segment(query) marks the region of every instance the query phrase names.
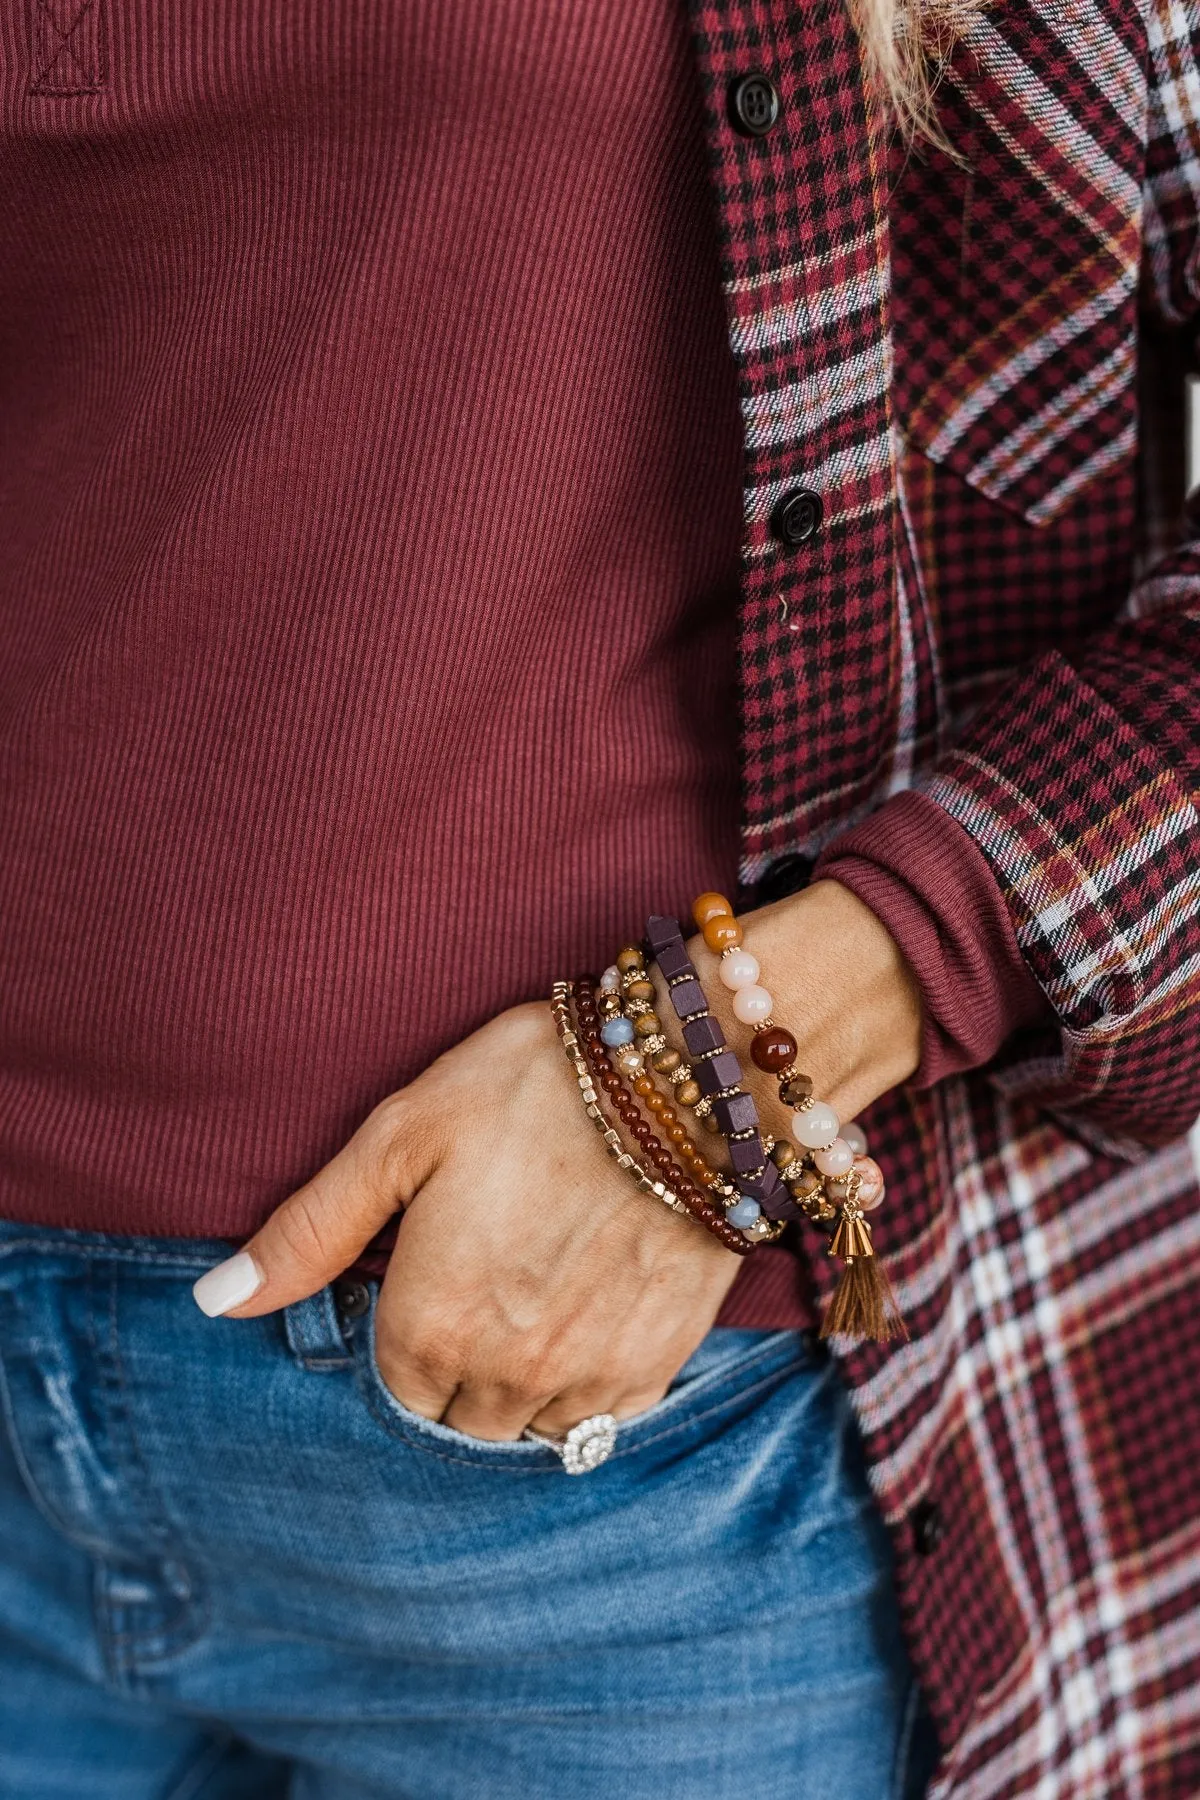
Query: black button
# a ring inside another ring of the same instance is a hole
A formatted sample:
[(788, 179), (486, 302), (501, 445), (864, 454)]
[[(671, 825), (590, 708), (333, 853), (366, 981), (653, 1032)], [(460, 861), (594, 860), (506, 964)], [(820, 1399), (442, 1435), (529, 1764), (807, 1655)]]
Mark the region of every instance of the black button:
[(344, 1320), (354, 1320), (360, 1318), (370, 1309), (370, 1291), (364, 1283), (352, 1278), (342, 1278), (334, 1284), (333, 1293), (335, 1304), (340, 1317)]
[(813, 859), (793, 853), (781, 857), (770, 864), (754, 888), (756, 903), (765, 905), (799, 891), (807, 882), (813, 866)]
[(754, 72), (740, 78), (732, 84), (729, 95), (730, 118), (735, 128), (746, 135), (763, 137), (772, 130), (779, 117), (780, 103), (776, 88), (766, 75), (760, 72)]
[(918, 1503), (911, 1516), (911, 1521), (914, 1546), (919, 1555), (930, 1556), (939, 1546), (945, 1534), (945, 1527), (940, 1507), (935, 1501), (927, 1498)]
[(781, 498), (772, 513), (771, 524), (773, 533), (780, 542), (789, 547), (798, 547), (813, 537), (819, 529), (823, 518), (823, 505), (820, 495), (810, 490), (800, 488), (789, 491)]

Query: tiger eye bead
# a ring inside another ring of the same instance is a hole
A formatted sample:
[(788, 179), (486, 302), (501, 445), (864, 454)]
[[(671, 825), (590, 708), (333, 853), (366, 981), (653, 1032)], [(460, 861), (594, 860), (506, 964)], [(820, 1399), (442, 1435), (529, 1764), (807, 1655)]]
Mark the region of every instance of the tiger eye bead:
[(814, 1169), (803, 1168), (793, 1177), (787, 1177), (785, 1183), (791, 1193), (798, 1198), (803, 1198), (815, 1192), (821, 1185), (821, 1178)]
[(634, 1031), (637, 1037), (646, 1038), (659, 1034), (661, 1030), (661, 1024), (656, 1014), (652, 1010), (638, 1016), (634, 1023)]
[(716, 915), (708, 920), (702, 928), (702, 936), (707, 948), (715, 954), (738, 947), (742, 941), (742, 929), (735, 919), (727, 915)]
[(709, 891), (700, 895), (694, 902), (692, 908), (692, 916), (698, 930), (703, 931), (709, 921), (718, 917), (731, 917), (733, 910), (728, 900), (722, 895), (714, 891)]
[(785, 1170), (799, 1159), (794, 1145), (785, 1140), (780, 1140), (775, 1143), (770, 1152), (771, 1159), (780, 1170)]
[(655, 989), (653, 983), (645, 977), (641, 977), (629, 983), (625, 991), (630, 999), (653, 1001), (655, 997)]
[(695, 1105), (701, 1097), (701, 1091), (697, 1082), (693, 1080), (685, 1080), (676, 1088), (676, 1098), (679, 1104), (690, 1107)]
[(751, 1058), (757, 1068), (768, 1074), (777, 1075), (792, 1066), (798, 1051), (797, 1041), (791, 1032), (782, 1027), (775, 1026), (756, 1033), (751, 1046)]
[(682, 1059), (679, 1052), (671, 1048), (666, 1048), (654, 1055), (652, 1061), (655, 1070), (663, 1074), (669, 1074), (680, 1066)]
[(623, 974), (644, 967), (644, 960), (642, 952), (638, 947), (631, 945), (626, 945), (619, 951), (615, 960), (616, 967)]

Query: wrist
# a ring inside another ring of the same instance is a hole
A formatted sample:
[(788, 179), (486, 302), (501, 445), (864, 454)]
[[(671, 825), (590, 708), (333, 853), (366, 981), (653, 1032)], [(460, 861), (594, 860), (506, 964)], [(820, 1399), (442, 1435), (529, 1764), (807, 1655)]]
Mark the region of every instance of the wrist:
[[(869, 907), (835, 881), (818, 881), (802, 892), (740, 917), (745, 945), (761, 964), (761, 981), (773, 997), (772, 1019), (792, 1032), (798, 1044), (797, 1066), (813, 1077), (815, 1091), (846, 1120), (916, 1071), (921, 1053), (921, 999), (916, 979), (895, 941)], [(787, 1129), (788, 1113), (778, 1100), (772, 1080), (755, 1069), (745, 1048), (753, 1029), (736, 1020), (732, 994), (719, 979), (720, 961), (697, 934), (688, 947), (705, 988), (711, 1010), (741, 1058), (748, 1086), (755, 1094), (765, 1126), (777, 1136)]]

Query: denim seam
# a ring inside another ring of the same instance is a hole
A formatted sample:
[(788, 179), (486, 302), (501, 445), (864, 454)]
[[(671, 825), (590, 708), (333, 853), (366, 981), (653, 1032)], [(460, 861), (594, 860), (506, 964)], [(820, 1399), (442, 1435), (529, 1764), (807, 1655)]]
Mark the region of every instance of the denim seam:
[(32, 1503), (53, 1530), (71, 1545), (94, 1558), (102, 1554), (100, 1540), (90, 1536), (81, 1536), (56, 1509), (45, 1495), (36, 1480), (17, 1429), (16, 1411), (12, 1399), (7, 1369), (2, 1356), (0, 1356), (0, 1399), (10, 1444), (18, 1470)]
[(36, 1250), (77, 1259), (101, 1261), (136, 1262), (142, 1264), (189, 1271), (194, 1269), (202, 1273), (212, 1265), (210, 1260), (197, 1254), (163, 1252), (150, 1250), (99, 1247), (93, 1244), (80, 1245), (77, 1249), (63, 1244), (62, 1240), (33, 1237), (0, 1240), (0, 1259), (18, 1251)]
[(117, 1309), (117, 1282), (109, 1281), (109, 1308), (110, 1358), (116, 1376), (121, 1420), (130, 1446), (141, 1503), (141, 1518), (164, 1563), (172, 1563), (184, 1571), (189, 1585), (186, 1599), (172, 1595), (180, 1623), (173, 1625), (166, 1621), (161, 1629), (141, 1632), (118, 1628), (111, 1631), (112, 1640), (133, 1646), (135, 1654), (129, 1658), (131, 1675), (139, 1662), (159, 1662), (202, 1637), (208, 1625), (208, 1596), (198, 1589), (195, 1576), (176, 1543), (173, 1528), (161, 1505), (137, 1431), (131, 1395), (120, 1344)]
[(915, 1723), (921, 1695), (917, 1679), (912, 1677), (902, 1711), (896, 1746), (893, 1758), (893, 1771), (891, 1787), (891, 1800), (905, 1800), (908, 1784)]
[[(515, 1476), (559, 1475), (563, 1473), (561, 1462), (555, 1455), (552, 1466), (535, 1466), (526, 1468), (499, 1459), (510, 1445), (499, 1441), (497, 1459), (493, 1462), (486, 1451), (478, 1459), (438, 1449), (424, 1439), (421, 1428), (396, 1415), (387, 1415), (384, 1401), (369, 1390), (365, 1395), (369, 1409), (389, 1433), (435, 1459), (467, 1467), (488, 1469)], [(725, 1399), (697, 1413), (689, 1413), (674, 1424), (626, 1449), (615, 1449), (608, 1461), (638, 1454), (643, 1450), (695, 1426), (739, 1400), (749, 1398), (793, 1367), (809, 1366), (806, 1358), (796, 1358), (792, 1364), (784, 1363), (747, 1387), (740, 1387)], [(618, 1446), (620, 1442), (620, 1426), (618, 1422)]]

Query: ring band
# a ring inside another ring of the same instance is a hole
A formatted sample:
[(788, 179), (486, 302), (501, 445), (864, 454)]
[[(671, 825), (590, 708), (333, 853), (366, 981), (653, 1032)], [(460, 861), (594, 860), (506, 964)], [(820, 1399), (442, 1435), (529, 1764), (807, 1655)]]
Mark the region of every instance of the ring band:
[(567, 1474), (578, 1475), (590, 1472), (607, 1460), (615, 1447), (618, 1423), (613, 1415), (604, 1413), (590, 1416), (579, 1422), (562, 1437), (551, 1436), (526, 1427), (522, 1435), (527, 1439), (539, 1442), (552, 1449), (559, 1457)]

